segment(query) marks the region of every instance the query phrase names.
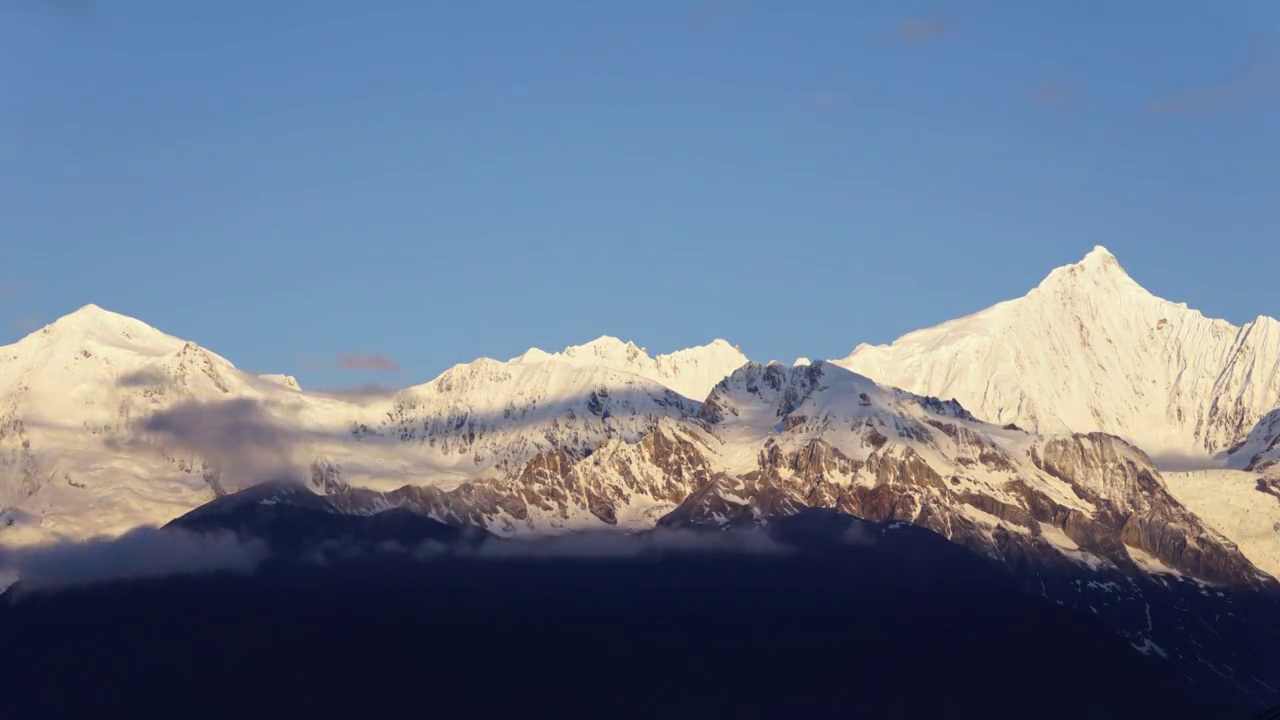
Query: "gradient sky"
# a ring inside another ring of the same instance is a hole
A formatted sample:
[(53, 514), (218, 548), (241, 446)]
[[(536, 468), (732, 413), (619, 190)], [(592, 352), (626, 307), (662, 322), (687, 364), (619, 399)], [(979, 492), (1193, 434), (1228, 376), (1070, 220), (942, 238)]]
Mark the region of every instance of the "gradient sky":
[(248, 370), (295, 373), (305, 385), (409, 384), (477, 356), (512, 357), (532, 345), (554, 350), (608, 333), (663, 352), (724, 337), (758, 360), (843, 356), (861, 341), (878, 342), (1024, 293), (1050, 271), (1102, 243), (1151, 291), (1238, 323), (1280, 311), (1276, 282), (1280, 246), (1280, 4), (1270, 0), (1217, 3), (1016, 1), (959, 3), (725, 0), (706, 2), (346, 2), (7, 0), (0, 10), (0, 343), (91, 301), (205, 345)]

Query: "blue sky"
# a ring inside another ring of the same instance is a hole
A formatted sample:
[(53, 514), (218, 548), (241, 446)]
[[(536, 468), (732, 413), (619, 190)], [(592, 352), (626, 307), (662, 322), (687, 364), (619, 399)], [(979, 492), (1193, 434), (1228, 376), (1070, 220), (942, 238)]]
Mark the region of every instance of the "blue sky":
[[(506, 359), (533, 345), (553, 350), (607, 333), (634, 340), (656, 354), (724, 336), (754, 358), (831, 357), (1022, 294), (1052, 269), (1105, 244), (1150, 291), (1236, 322), (1280, 313), (1274, 281), (1280, 254), (1280, 4), (1268, 0), (1210, 3), (975, 2), (971, 3), (698, 1), (678, 2), (146, 2), (135, 0), (12, 0), (0, 11), (0, 342), (92, 301), (208, 346), (247, 370), (295, 373), (306, 385), (407, 384), (483, 354)], [(341, 369), (342, 355), (385, 355), (400, 369)]]

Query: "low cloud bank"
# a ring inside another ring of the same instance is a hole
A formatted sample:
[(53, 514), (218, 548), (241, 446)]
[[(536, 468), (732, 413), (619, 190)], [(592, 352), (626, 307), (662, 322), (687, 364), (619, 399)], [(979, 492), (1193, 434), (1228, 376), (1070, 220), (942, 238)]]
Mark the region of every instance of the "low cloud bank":
[(492, 540), (481, 544), (474, 553), (475, 557), (483, 559), (554, 558), (631, 558), (659, 554), (704, 553), (782, 554), (792, 551), (790, 547), (778, 542), (761, 531), (744, 530), (740, 531), (705, 532), (683, 529), (658, 529), (650, 532), (631, 534), (615, 531), (585, 531), (532, 540)]
[[(560, 535), (531, 538), (492, 538), (474, 547), (461, 548), (434, 541), (428, 541), (412, 546), (389, 542), (380, 543), (373, 550), (380, 553), (402, 553), (424, 561), (446, 558), (485, 560), (617, 559), (698, 554), (784, 555), (794, 551), (793, 547), (777, 541), (762, 530), (733, 530), (721, 532), (663, 528), (651, 531), (632, 533), (615, 530), (576, 531)], [(356, 557), (368, 551), (349, 544), (340, 545), (326, 543), (321, 549), (326, 552), (312, 554), (308, 559), (320, 562), (335, 559)]]
[(0, 588), (17, 580), (22, 592), (48, 591), (121, 580), (227, 572), (250, 573), (269, 555), (267, 545), (258, 539), (243, 539), (230, 532), (197, 533), (176, 529), (138, 528), (118, 538), (59, 544), (0, 551)]
[[(783, 556), (797, 552), (798, 548), (774, 538), (762, 528), (719, 531), (661, 528), (636, 534), (615, 530), (591, 530), (534, 538), (489, 538), (477, 544), (363, 539), (348, 534), (315, 541), (281, 556), (263, 539), (247, 538), (225, 530), (201, 532), (172, 528), (140, 528), (117, 538), (0, 551), (0, 592), (17, 581), (21, 593), (57, 590), (114, 581), (227, 572), (251, 574), (268, 558), (321, 566), (394, 556), (428, 563), (440, 560), (463, 561), (618, 560), (686, 557), (698, 555)], [(831, 540), (848, 545), (867, 545), (877, 542), (876, 533), (856, 523)]]

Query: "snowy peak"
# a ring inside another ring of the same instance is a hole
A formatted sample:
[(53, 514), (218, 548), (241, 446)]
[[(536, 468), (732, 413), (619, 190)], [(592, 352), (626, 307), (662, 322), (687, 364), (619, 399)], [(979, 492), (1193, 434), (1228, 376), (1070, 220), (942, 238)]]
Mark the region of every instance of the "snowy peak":
[(1119, 267), (1118, 261), (1115, 255), (1106, 248), (1100, 245), (1095, 245), (1093, 249), (1082, 259), (1082, 264), (1112, 265)]
[(1110, 252), (1098, 246), (1077, 263), (1055, 269), (1028, 294), (938, 326), (909, 333), (888, 346), (860, 345), (838, 364), (882, 382), (922, 395), (956, 399), (981, 418), (999, 424), (1013, 423), (1036, 432), (1106, 432), (1122, 436), (1153, 455), (1211, 456), (1242, 440), (1254, 423), (1280, 402), (1280, 323), (1263, 317), (1242, 329), (1151, 294), (1134, 281)]
[(70, 331), (72, 330), (97, 331), (125, 330), (146, 324), (134, 318), (118, 313), (106, 310), (94, 304), (88, 304), (54, 321), (50, 326), (56, 330)]
[(133, 420), (183, 400), (224, 400), (229, 396), (260, 397), (262, 389), (287, 392), (282, 385), (269, 384), (236, 369), (229, 361), (196, 344), (162, 332), (141, 321), (88, 304), (11, 345), (0, 348), (0, 411), (49, 428), (78, 428), (96, 433), (125, 432)]
[(1102, 246), (1096, 246), (1081, 261), (1053, 269), (1031, 294), (1047, 292), (1063, 295), (1071, 295), (1101, 298), (1118, 293), (1128, 293), (1154, 297), (1130, 277), (1113, 254)]
[(636, 361), (641, 357), (649, 358), (646, 352), (629, 341), (625, 342), (615, 337), (605, 335), (583, 345), (567, 347), (562, 354), (565, 358), (587, 362), (602, 362), (606, 364), (616, 364)]
[(43, 328), (31, 334), (27, 338), (57, 338), (61, 337), (88, 338), (126, 344), (152, 344), (174, 339), (145, 323), (132, 317), (106, 310), (94, 304), (88, 304), (56, 320)]
[(716, 383), (733, 371), (747, 362), (747, 358), (734, 346), (720, 338), (707, 344), (653, 357), (648, 354), (646, 349), (611, 336), (603, 336), (586, 344), (568, 347), (558, 353), (549, 353), (533, 347), (510, 362), (524, 365), (551, 362), (559, 362), (582, 368), (597, 367), (622, 371), (655, 381), (689, 399), (701, 401)]

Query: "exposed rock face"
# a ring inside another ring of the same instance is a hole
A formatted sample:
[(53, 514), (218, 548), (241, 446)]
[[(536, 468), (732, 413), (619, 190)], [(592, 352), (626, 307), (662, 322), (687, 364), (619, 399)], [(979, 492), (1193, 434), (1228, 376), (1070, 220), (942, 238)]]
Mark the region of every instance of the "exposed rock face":
[(11, 412), (0, 417), (0, 527), (9, 524), (15, 519), (5, 520), (4, 511), (35, 494), (46, 480), (22, 421)]
[(333, 471), (323, 464), (313, 468), (312, 486), (325, 493), (342, 496), (350, 507), (371, 511), (393, 506), (409, 508), (447, 522), (472, 524), (508, 533), (528, 528), (536, 530), (589, 526), (587, 518), (608, 525), (619, 525), (619, 517), (636, 501), (659, 509), (659, 515), (637, 518), (623, 524), (645, 528), (711, 479), (709, 437), (698, 424), (665, 420), (656, 423), (639, 441), (608, 440), (583, 457), (563, 448), (548, 449), (532, 457), (515, 477), (487, 479), (466, 483), (446, 491), (432, 486), (408, 485), (384, 494), (360, 489), (329, 478)]
[(707, 527), (724, 528), (756, 525), (766, 518), (792, 515), (807, 507), (804, 501), (772, 482), (762, 473), (757, 472), (740, 477), (718, 474), (712, 480), (690, 494), (679, 507), (659, 520), (659, 527)]
[(1097, 507), (1095, 522), (1105, 528), (1106, 537), (1115, 536), (1125, 545), (1141, 549), (1168, 565), (1209, 581), (1246, 585), (1255, 582), (1258, 572), (1240, 553), (1237, 547), (1209, 529), (1171, 496), (1144, 454), (1114, 437), (1096, 434), (1048, 439), (1031, 458), (1045, 471), (1070, 483), (1077, 493)]

